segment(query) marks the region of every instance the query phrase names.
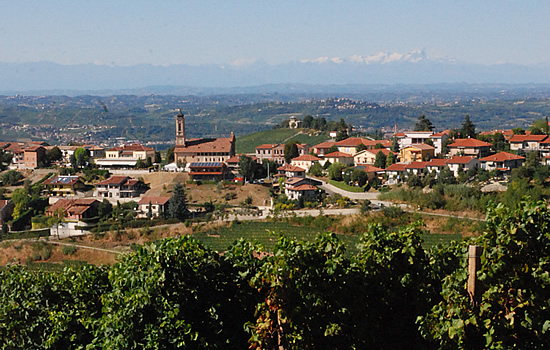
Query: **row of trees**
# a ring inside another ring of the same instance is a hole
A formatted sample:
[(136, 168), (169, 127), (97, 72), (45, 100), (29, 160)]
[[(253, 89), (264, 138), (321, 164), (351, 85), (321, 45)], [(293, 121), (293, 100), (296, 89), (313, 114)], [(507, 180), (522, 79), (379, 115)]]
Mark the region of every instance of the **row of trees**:
[[(363, 229), (356, 254), (350, 254), (334, 234), (320, 234), (314, 242), (300, 242), (281, 236), (272, 255), (265, 255), (261, 247), (243, 240), (236, 242), (221, 256), (190, 237), (163, 240), (140, 247), (111, 267), (88, 266), (66, 270), (62, 273), (32, 272), (20, 266), (9, 266), (0, 270), (0, 346), (5, 349), (25, 348), (102, 349), (220, 348), (227, 349), (313, 349), (318, 348), (341, 349), (361, 348), (392, 349), (416, 348), (427, 349), (544, 349), (550, 347), (550, 300), (547, 289), (550, 284), (550, 214), (545, 203), (525, 201), (515, 210), (499, 205), (491, 208), (487, 217), (487, 232), (470, 242), (461, 242), (429, 250), (422, 248), (420, 223), (389, 233), (376, 224)], [(484, 246), (479, 273), (479, 302), (472, 303), (466, 289), (468, 243)]]

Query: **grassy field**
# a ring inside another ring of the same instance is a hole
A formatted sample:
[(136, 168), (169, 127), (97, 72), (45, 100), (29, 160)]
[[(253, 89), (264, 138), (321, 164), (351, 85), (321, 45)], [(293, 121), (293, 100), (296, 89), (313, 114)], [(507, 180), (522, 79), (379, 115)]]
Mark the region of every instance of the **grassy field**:
[[(216, 230), (212, 230), (193, 234), (193, 236), (209, 247), (219, 252), (225, 251), (232, 243), (241, 238), (260, 243), (269, 251), (273, 251), (275, 245), (279, 234), (283, 233), (291, 238), (299, 240), (312, 241), (317, 234), (325, 231), (316, 227), (306, 226), (294, 226), (285, 222), (242, 222), (237, 224), (233, 224), (229, 227), (223, 227)], [(424, 247), (428, 248), (438, 244), (447, 244), (453, 240), (461, 239), (461, 234), (423, 234)], [(351, 253), (357, 252), (356, 246), (358, 242), (359, 236), (350, 234), (346, 235), (339, 234), (338, 237), (345, 243), (347, 250)]]
[(350, 192), (356, 192), (360, 193), (365, 191), (365, 186), (361, 187), (353, 186), (348, 185), (343, 182), (329, 179), (328, 182), (330, 184), (343, 190)]
[(243, 136), (237, 137), (236, 144), (236, 153), (254, 153), (256, 147), (263, 144), (278, 143), (285, 143), (292, 140), (302, 143), (306, 143), (312, 146), (329, 139), (328, 135), (321, 134), (319, 135), (303, 133), (305, 129), (290, 129), (283, 128), (277, 129), (267, 130)]

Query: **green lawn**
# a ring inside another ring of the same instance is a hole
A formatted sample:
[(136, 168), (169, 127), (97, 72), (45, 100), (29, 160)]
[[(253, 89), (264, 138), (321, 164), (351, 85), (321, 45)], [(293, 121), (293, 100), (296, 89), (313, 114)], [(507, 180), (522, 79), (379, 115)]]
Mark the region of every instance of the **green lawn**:
[[(282, 222), (245, 222), (237, 224), (232, 224), (231, 227), (214, 230), (198, 233), (194, 233), (193, 236), (212, 249), (221, 252), (225, 251), (232, 243), (241, 238), (260, 243), (269, 251), (273, 251), (275, 245), (279, 234), (283, 233), (289, 237), (297, 240), (312, 241), (316, 235), (325, 231), (316, 227), (294, 226), (288, 223)], [(460, 234), (423, 234), (424, 247), (428, 248), (437, 244), (446, 244), (453, 240), (461, 239)], [(338, 236), (345, 244), (348, 251), (353, 254), (357, 251), (356, 247), (359, 237), (356, 235), (339, 235)]]
[(346, 184), (342, 182), (329, 179), (328, 182), (328, 183), (341, 189), (350, 192), (364, 192), (364, 187), (351, 186)]
[(305, 129), (292, 129), (282, 128), (278, 129), (267, 130), (243, 136), (237, 137), (236, 144), (236, 153), (254, 153), (256, 147), (263, 144), (284, 143), (294, 140), (302, 143), (306, 143), (312, 146), (329, 139), (328, 135), (317, 135), (297, 134)]

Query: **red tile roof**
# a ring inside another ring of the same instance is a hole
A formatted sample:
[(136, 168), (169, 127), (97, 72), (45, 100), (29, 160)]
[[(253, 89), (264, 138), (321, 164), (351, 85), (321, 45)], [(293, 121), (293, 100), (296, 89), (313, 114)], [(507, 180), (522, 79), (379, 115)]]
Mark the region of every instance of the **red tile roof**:
[(167, 203), (170, 199), (172, 197), (162, 196), (157, 196), (155, 197), (144, 197), (137, 203), (140, 204), (150, 204), (148, 203), (155, 204), (159, 204), (163, 205)]
[(305, 191), (316, 190), (318, 189), (314, 186), (307, 184), (304, 184), (297, 186), (290, 189), (290, 190), (295, 191)]
[(307, 154), (291, 159), (294, 161), (318, 161), (321, 159), (317, 157), (309, 154)]
[(413, 162), (405, 166), (406, 169), (422, 169), (426, 168), (429, 162), (421, 161), (423, 162)]
[(442, 159), (434, 158), (429, 161), (427, 165), (429, 167), (442, 167), (446, 165), (447, 161), (447, 159)]
[(342, 152), (336, 151), (338, 152), (334, 152), (324, 155), (325, 158), (353, 158), (353, 156), (349, 154)]
[(359, 144), (363, 144), (367, 146), (375, 146), (377, 142), (368, 139), (362, 138), (353, 137), (351, 138), (347, 138), (347, 139), (336, 142), (336, 146), (348, 146), (355, 147), (361, 145)]
[(547, 139), (547, 135), (513, 135), (510, 139), (510, 143), (514, 143), (533, 142), (541, 142), (546, 140)]
[(447, 160), (447, 164), (466, 164), (476, 158), (472, 156), (455, 156)]
[(472, 138), (468, 138), (466, 139), (455, 139), (453, 143), (448, 146), (449, 147), (464, 147), (473, 148), (486, 147), (490, 147), (492, 144)]
[(435, 147), (432, 146), (427, 144), (422, 143), (418, 143), (416, 144), (412, 144), (408, 146), (404, 147), (407, 148), (416, 148), (422, 150), (435, 150)]
[(293, 172), (305, 172), (306, 170), (300, 167), (292, 165), (285, 165), (280, 167), (276, 170), (284, 171)]
[(186, 146), (176, 146), (174, 150), (174, 154), (180, 153), (187, 154), (191, 154), (205, 152), (209, 152), (230, 153), (232, 149), (234, 142), (234, 138), (218, 138), (214, 139), (194, 139), (186, 140)]
[(484, 162), (490, 161), (497, 162), (503, 162), (507, 160), (521, 160), (525, 159), (525, 157), (506, 152), (499, 152), (499, 153), (479, 159), (479, 161)]
[(384, 171), (384, 169), (376, 167), (372, 165), (368, 164), (359, 164), (354, 168), (360, 169), (368, 173), (375, 172), (380, 172)]
[(271, 149), (276, 147), (280, 145), (278, 144), (265, 144), (261, 145), (255, 148), (258, 149)]
[(327, 149), (335, 145), (337, 143), (333, 141), (325, 141), (319, 144), (314, 146), (313, 148), (322, 149)]
[(406, 164), (402, 163), (395, 163), (389, 166), (384, 170), (388, 171), (404, 171), (406, 166)]
[(126, 176), (111, 176), (111, 177), (105, 180), (99, 182), (95, 185), (107, 185), (116, 184), (120, 185), (124, 183), (130, 177)]
[[(230, 158), (225, 161), (228, 164), (239, 163), (240, 159), (244, 154), (241, 154), (234, 156)], [(253, 161), (257, 161), (259, 159), (255, 156), (249, 155), (245, 155), (247, 156), (251, 158), (252, 158)]]

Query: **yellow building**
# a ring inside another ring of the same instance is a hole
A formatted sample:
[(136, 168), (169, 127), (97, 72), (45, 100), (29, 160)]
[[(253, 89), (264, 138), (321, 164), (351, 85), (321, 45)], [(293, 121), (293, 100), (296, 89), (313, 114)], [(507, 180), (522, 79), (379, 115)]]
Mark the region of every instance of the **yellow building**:
[(400, 150), (400, 156), (401, 162), (408, 163), (412, 162), (427, 161), (435, 157), (435, 147), (425, 144), (413, 144)]

